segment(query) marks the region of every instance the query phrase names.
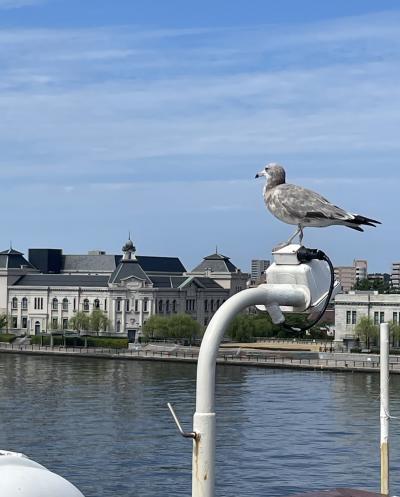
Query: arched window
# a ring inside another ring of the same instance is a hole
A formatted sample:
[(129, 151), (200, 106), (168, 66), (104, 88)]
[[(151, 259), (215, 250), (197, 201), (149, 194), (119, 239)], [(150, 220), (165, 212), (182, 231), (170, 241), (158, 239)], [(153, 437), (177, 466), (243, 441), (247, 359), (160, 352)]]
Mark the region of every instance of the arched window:
[(117, 305), (117, 312), (120, 312), (121, 310), (121, 299), (117, 299), (116, 303)]
[(57, 310), (58, 308), (58, 300), (57, 298), (53, 298), (52, 303), (52, 308), (53, 310)]
[(89, 301), (88, 299), (84, 299), (83, 304), (83, 311), (88, 312), (89, 310)]
[(173, 300), (172, 305), (172, 309), (175, 314), (177, 311), (177, 304), (176, 300)]
[(94, 307), (95, 309), (99, 309), (100, 307), (100, 303), (99, 299), (95, 299), (94, 302)]
[(28, 306), (28, 299), (25, 297), (23, 297), (21, 302), (22, 310), (27, 310)]
[(164, 301), (160, 300), (158, 302), (158, 312), (161, 313), (163, 312), (163, 302)]
[(62, 302), (62, 310), (67, 311), (68, 311), (69, 302), (67, 298), (64, 298)]
[(170, 304), (169, 300), (166, 300), (166, 304), (165, 305), (166, 309), (166, 313), (169, 313), (170, 311)]
[(18, 305), (18, 300), (15, 296), (12, 300), (12, 309), (17, 309)]

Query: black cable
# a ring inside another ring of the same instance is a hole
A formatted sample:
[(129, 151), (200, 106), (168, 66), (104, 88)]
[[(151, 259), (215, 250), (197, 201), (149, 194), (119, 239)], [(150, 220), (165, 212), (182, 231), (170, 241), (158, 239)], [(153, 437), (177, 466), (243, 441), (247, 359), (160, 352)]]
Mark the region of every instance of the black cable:
[(300, 263), (309, 262), (314, 259), (320, 260), (324, 260), (328, 264), (330, 271), (330, 285), (329, 289), (323, 308), (316, 319), (315, 319), (310, 323), (305, 326), (299, 327), (292, 327), (284, 322), (280, 325), (287, 330), (293, 332), (303, 332), (308, 330), (317, 324), (320, 320), (324, 314), (330, 302), (332, 294), (334, 287), (335, 280), (334, 273), (334, 268), (332, 263), (330, 259), (323, 251), (316, 249), (309, 249), (303, 246), (297, 251), (297, 256)]

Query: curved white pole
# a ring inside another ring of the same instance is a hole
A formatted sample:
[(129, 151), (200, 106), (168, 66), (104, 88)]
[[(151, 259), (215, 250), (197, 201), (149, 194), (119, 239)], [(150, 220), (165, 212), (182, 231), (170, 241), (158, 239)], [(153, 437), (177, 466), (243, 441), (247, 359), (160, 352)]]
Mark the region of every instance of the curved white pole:
[(193, 442), (192, 475), (192, 497), (214, 497), (215, 483), (215, 377), (216, 363), (219, 346), (226, 330), (233, 318), (241, 311), (250, 305), (267, 305), (291, 306), (301, 309), (307, 309), (310, 298), (307, 288), (303, 286), (286, 284), (272, 285), (265, 284), (256, 288), (244, 290), (228, 299), (217, 311), (208, 326), (203, 338), (199, 353), (197, 372), (196, 411), (194, 415), (193, 427), (196, 437)]

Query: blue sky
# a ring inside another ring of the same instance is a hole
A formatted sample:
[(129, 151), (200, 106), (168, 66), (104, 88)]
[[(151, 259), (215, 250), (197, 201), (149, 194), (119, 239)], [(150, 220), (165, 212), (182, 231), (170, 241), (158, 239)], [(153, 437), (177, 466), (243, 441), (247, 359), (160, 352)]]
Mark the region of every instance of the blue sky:
[(178, 255), (189, 269), (217, 246), (245, 271), (252, 258), (268, 258), (272, 246), (288, 237), (293, 228), (277, 221), (265, 210), (261, 196), (262, 184), (253, 178), (266, 162), (276, 161), (286, 166), (288, 180), (315, 189), (345, 209), (382, 220), (384, 224), (363, 234), (340, 228), (306, 230), (306, 244), (325, 249), (337, 264), (351, 264), (353, 258), (368, 258), (371, 271), (389, 271), (391, 262), (400, 259), (398, 221), (400, 94), (400, 7), (397, 1), (256, 1), (215, 2), (106, 0), (0, 0), (0, 206), (2, 213), (2, 244), (6, 249), (10, 241), (21, 250), (39, 246), (62, 247), (68, 253), (79, 253), (96, 248), (118, 253), (130, 229), (141, 255)]

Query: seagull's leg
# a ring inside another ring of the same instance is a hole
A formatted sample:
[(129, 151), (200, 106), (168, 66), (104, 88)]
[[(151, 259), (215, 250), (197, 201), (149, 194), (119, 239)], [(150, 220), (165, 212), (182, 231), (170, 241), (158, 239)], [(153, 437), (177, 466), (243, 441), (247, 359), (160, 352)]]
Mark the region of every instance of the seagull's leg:
[(303, 232), (303, 228), (301, 224), (298, 225), (299, 231), (299, 240), (301, 246), (302, 244), (304, 234)]
[(298, 228), (293, 235), (289, 238), (287, 242), (283, 242), (278, 245), (279, 246), (274, 247), (274, 250), (278, 250), (287, 246), (291, 244), (294, 238), (299, 235), (302, 231), (302, 229), (300, 225), (298, 225)]

